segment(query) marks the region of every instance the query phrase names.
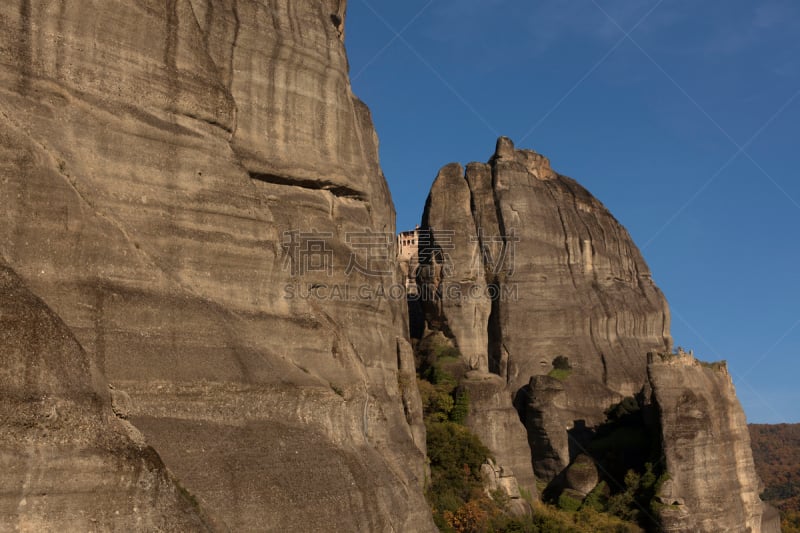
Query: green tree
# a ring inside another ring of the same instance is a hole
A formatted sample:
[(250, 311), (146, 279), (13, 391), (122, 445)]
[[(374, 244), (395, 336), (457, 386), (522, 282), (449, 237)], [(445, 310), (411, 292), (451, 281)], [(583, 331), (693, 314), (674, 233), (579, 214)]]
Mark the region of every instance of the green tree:
[(567, 356), (559, 355), (554, 358), (552, 362), (553, 368), (559, 370), (571, 370), (572, 367)]

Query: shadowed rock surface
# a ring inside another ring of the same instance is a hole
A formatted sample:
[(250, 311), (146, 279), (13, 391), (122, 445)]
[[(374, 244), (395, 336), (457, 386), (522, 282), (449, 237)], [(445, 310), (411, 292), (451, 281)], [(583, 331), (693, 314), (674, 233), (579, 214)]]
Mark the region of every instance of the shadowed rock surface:
[(15, 273), (0, 260), (0, 454), (0, 530), (29, 532), (58, 531), (211, 531), (210, 521), (203, 517), (192, 497), (176, 485), (156, 452), (145, 443), (137, 429), (114, 415), (107, 386), (90, 359), (61, 320), (40, 300), (30, 293)]
[(542, 479), (550, 480), (556, 477), (570, 462), (570, 450), (567, 430), (570, 422), (562, 415), (567, 405), (567, 396), (563, 382), (548, 376), (532, 376), (528, 387), (522, 389), (515, 399), (517, 407), (524, 415), (523, 421), (527, 430), (528, 443), (533, 453), (536, 472)]
[[(124, 408), (181, 483), (230, 530), (428, 531), (434, 529), (423, 497), (424, 443), (416, 388), (399, 386), (406, 324), (405, 303), (384, 298), (302, 298), (311, 286), (364, 286), (371, 292), (399, 281), (390, 248), (380, 262), (344, 274), (353, 254), (364, 264), (367, 255), (350, 236), (370, 231), (392, 244), (395, 214), (377, 156), (378, 148), (368, 109), (351, 94), (343, 38), (345, 1), (215, 0), (74, 1), (14, 0), (0, 4), (0, 251), (29, 287), (64, 320), (110, 383), (129, 397)], [(324, 245), (316, 263), (305, 254), (309, 238)]]
[[(745, 417), (738, 400), (725, 363), (705, 364), (682, 352), (676, 355), (651, 355), (648, 370), (654, 404), (659, 414), (664, 457), (670, 478), (661, 489), (660, 498), (664, 505), (660, 513), (664, 531), (689, 532), (749, 531), (755, 533), (762, 532), (763, 505), (759, 497), (760, 481), (756, 474)], [(764, 531), (774, 531), (774, 516), (767, 512)]]
[(565, 478), (566, 488), (576, 491), (584, 497), (590, 493), (599, 482), (599, 477), (596, 465), (589, 455), (581, 454), (576, 457), (574, 462), (568, 467), (565, 473)]

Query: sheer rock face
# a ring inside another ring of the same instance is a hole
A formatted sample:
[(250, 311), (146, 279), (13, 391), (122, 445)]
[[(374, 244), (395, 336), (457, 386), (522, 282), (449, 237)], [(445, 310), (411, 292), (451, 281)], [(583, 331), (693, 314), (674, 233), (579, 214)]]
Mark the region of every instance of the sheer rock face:
[[(416, 389), (398, 387), (406, 312), (404, 301), (385, 298), (346, 299), (328, 289), (308, 299), (308, 287), (366, 287), (364, 294), (399, 281), (393, 261), (379, 261), (345, 275), (351, 257), (364, 264), (365, 253), (347, 234), (384, 231), (393, 243), (394, 211), (378, 162), (377, 141), (367, 108), (351, 94), (342, 37), (345, 2), (332, 0), (176, 0), (47, 2), (43, 0), (12, 0), (0, 6), (0, 251), (29, 287), (61, 317), (112, 385), (130, 396), (124, 409), (178, 479), (224, 527), (239, 531), (267, 527), (277, 530), (422, 531), (434, 529), (422, 496), (424, 444)], [(315, 231), (323, 252), (313, 257), (300, 253), (313, 247), (298, 233)]]
[[(508, 354), (508, 380), (513, 386), (522, 387), (534, 375), (548, 374), (555, 356), (567, 356), (573, 367), (573, 377), (586, 377), (621, 395), (637, 393), (645, 380), (646, 354), (655, 347), (670, 347), (669, 314), (664, 297), (652, 281), (649, 269), (627, 232), (598, 200), (572, 179), (556, 174), (545, 157), (528, 150), (515, 150), (510, 141), (501, 138), (496, 153), (489, 165), (492, 172), (481, 175), (483, 190), (488, 188), (487, 180), (491, 177), (500, 234), (506, 235), (507, 241), (515, 240), (513, 256), (498, 268), (506, 275), (505, 285), (517, 290), (516, 297), (499, 303), (502, 350)], [(577, 409), (580, 401), (570, 396)]]
[[(424, 226), (433, 229), (434, 238), (452, 239), (449, 252), (439, 240), (435, 244), (450, 256), (442, 271), (451, 273), (439, 282), (441, 317), (455, 337), (462, 352), (475, 369), (488, 368), (506, 378), (513, 388), (525, 386), (531, 376), (549, 373), (556, 355), (568, 356), (576, 377), (594, 380), (608, 390), (609, 396), (635, 394), (645, 381), (646, 352), (670, 346), (668, 307), (640, 254), (627, 233), (602, 204), (576, 182), (552, 171), (546, 158), (529, 150), (515, 150), (511, 141), (502, 137), (489, 164), (471, 163), (464, 174), (458, 164), (444, 167), (433, 184), (423, 219)], [(499, 298), (449, 298), (446, 290), (461, 284), (460, 294), (492, 295), (486, 286), (499, 285)]]
[(3, 474), (0, 482), (0, 530), (10, 531), (209, 531), (211, 526), (188, 496), (177, 487), (154, 450), (142, 442), (136, 429), (112, 413), (110, 397), (102, 377), (67, 327), (44, 303), (29, 292), (15, 273), (0, 260), (0, 461)]
[(489, 369), (487, 356), (488, 336), (487, 325), (491, 310), (491, 301), (487, 296), (483, 263), (475, 245), (477, 236), (476, 223), (472, 215), (470, 189), (464, 177), (464, 171), (460, 164), (451, 164), (441, 169), (433, 185), (427, 201), (422, 220), (422, 227), (429, 230), (428, 242), (435, 241), (438, 249), (422, 254), (421, 263), (429, 266), (431, 275), (426, 280), (431, 292), (438, 292), (442, 295), (437, 301), (440, 305), (433, 318), (441, 318), (447, 335), (455, 339), (459, 349), (470, 369), (484, 371)]
[[(489, 164), (470, 163), (464, 172), (458, 164), (443, 167), (432, 187), (423, 217), (423, 227), (432, 230), (433, 275), (422, 280), (428, 294), (436, 294), (428, 312), (454, 338), (471, 368), (491, 371), (505, 379), (509, 397), (514, 397), (523, 419), (546, 421), (545, 427), (528, 427), (532, 440), (546, 443), (549, 451), (540, 457), (534, 448), (535, 473), (549, 480), (570, 463), (565, 428), (585, 424), (591, 427), (604, 421), (604, 409), (641, 389), (646, 380), (646, 354), (652, 350), (670, 350), (669, 313), (665, 298), (653, 282), (648, 268), (629, 235), (601, 203), (575, 181), (554, 172), (545, 157), (529, 150), (516, 150), (510, 140), (502, 137)], [(549, 394), (548, 390), (531, 390), (528, 386), (531, 377), (546, 375), (557, 355), (567, 356), (573, 368), (556, 408), (537, 397)], [(528, 405), (538, 405), (530, 415), (524, 412)]]
[[(648, 370), (653, 399), (660, 418), (663, 451), (670, 478), (661, 490), (660, 499), (666, 506), (662, 507), (661, 516), (665, 531), (688, 532), (744, 531), (758, 533), (762, 531), (763, 505), (759, 498), (760, 481), (756, 475), (745, 416), (737, 397), (725, 363), (702, 364), (686, 353), (669, 356), (651, 355)], [(771, 525), (775, 519), (768, 514), (766, 522)]]

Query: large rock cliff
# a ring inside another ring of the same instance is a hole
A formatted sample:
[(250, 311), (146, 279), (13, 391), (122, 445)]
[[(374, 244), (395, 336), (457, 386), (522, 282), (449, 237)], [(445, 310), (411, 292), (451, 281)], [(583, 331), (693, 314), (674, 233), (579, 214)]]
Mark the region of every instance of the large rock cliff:
[[(530, 150), (516, 150), (508, 138), (500, 138), (494, 155), (487, 164), (471, 163), (464, 170), (456, 163), (443, 168), (434, 182), (423, 217), (423, 228), (431, 232), (431, 252), (421, 252), (421, 258), (432, 266), (423, 271), (422, 283), (428, 288), (428, 320), (454, 338), (469, 365), (476, 370), (493, 372), (506, 380), (507, 397), (515, 397), (521, 416), (528, 421), (536, 473), (549, 481), (569, 463), (570, 455), (565, 428), (602, 423), (605, 408), (639, 391), (646, 381), (646, 353), (670, 350), (669, 313), (665, 299), (653, 282), (648, 268), (629, 235), (601, 203), (575, 181), (553, 171), (545, 157)], [(549, 373), (557, 356), (565, 356), (572, 368), (568, 381), (548, 385), (549, 380), (530, 380)], [(552, 388), (558, 387), (557, 402)]]
[[(532, 460), (536, 476), (550, 484), (544, 494), (586, 495), (601, 480), (620, 484), (630, 463), (670, 476), (660, 492), (661, 524), (666, 531), (762, 531), (762, 507), (744, 416), (724, 366), (706, 367), (687, 355), (648, 357), (648, 352), (671, 352), (668, 306), (630, 236), (601, 203), (575, 181), (553, 171), (545, 157), (532, 151), (515, 149), (510, 139), (500, 138), (490, 162), (444, 166), (431, 187), (422, 222), (426, 242), (420, 252), (420, 279), (428, 328), (441, 330), (458, 346), (470, 371), (462, 384), (469, 389), (482, 384), (467, 421), (492, 450), (500, 463), (512, 465), (523, 486), (532, 482), (524, 462)], [(601, 440), (626, 447), (608, 452)], [(519, 418), (511, 420), (512, 400)], [(518, 432), (524, 423), (527, 439)], [(628, 454), (618, 462), (614, 453)]]
[(764, 507), (759, 497), (761, 483), (755, 470), (746, 421), (725, 363), (702, 364), (689, 354), (680, 353), (673, 355), (650, 355), (648, 370), (652, 401), (659, 416), (663, 454), (669, 478), (661, 489), (659, 497), (663, 530), (669, 532), (689, 532), (748, 531), (752, 533), (775, 530), (773, 524), (768, 524), (772, 516), (764, 513)]
[[(232, 530), (426, 531), (434, 528), (423, 498), (424, 444), (416, 389), (398, 385), (413, 364), (405, 338), (405, 303), (380, 296), (380, 288), (398, 281), (393, 258), (394, 209), (377, 159), (377, 140), (367, 108), (351, 94), (342, 36), (345, 2), (336, 0), (102, 0), (73, 1), (11, 0), (0, 4), (0, 252), (35, 294), (63, 319), (103, 375), (128, 401), (128, 416), (178, 479), (217, 522)], [(359, 287), (358, 297), (343, 296), (342, 287)], [(42, 465), (21, 466), (20, 476), (30, 475)]]

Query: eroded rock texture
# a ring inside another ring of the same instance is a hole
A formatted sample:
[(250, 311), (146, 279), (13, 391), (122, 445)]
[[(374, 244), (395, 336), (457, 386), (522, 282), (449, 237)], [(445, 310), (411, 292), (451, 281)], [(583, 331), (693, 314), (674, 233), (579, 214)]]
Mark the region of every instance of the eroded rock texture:
[(534, 497), (538, 496), (532, 467), (530, 449), (527, 444), (525, 427), (520, 423), (519, 416), (510, 401), (510, 396), (502, 378), (494, 374), (473, 371), (468, 373), (459, 385), (469, 394), (470, 411), (466, 423), (488, 448), (494, 452), (506, 477), (514, 476), (517, 483), (528, 491)]
[(31, 294), (14, 272), (0, 260), (0, 444), (0, 530), (29, 532), (62, 531), (210, 531), (212, 526), (203, 517), (190, 496), (178, 488), (154, 450), (145, 444), (137, 429), (113, 415), (107, 386), (91, 360), (62, 321), (40, 300)]
[(422, 253), (423, 272), (426, 276), (423, 283), (433, 292), (438, 292), (439, 297), (434, 300), (437, 307), (431, 319), (441, 318), (441, 325), (448, 336), (457, 340), (459, 349), (470, 369), (487, 372), (489, 368), (487, 353), (488, 339), (487, 325), (491, 309), (491, 301), (487, 296), (483, 262), (474, 241), (477, 237), (477, 227), (471, 211), (471, 193), (460, 164), (451, 164), (441, 169), (432, 186), (424, 211), (422, 225), (428, 236), (422, 246), (435, 243), (437, 249)]
[[(647, 406), (649, 430), (660, 437), (669, 478), (659, 495), (665, 531), (762, 531), (762, 509), (745, 420), (725, 365), (703, 365), (681, 351), (674, 356), (648, 357), (648, 352), (671, 352), (668, 305), (629, 235), (602, 204), (576, 182), (553, 171), (545, 157), (528, 150), (516, 150), (510, 140), (501, 137), (489, 164), (470, 163), (464, 172), (457, 163), (444, 167), (434, 181), (423, 218), (423, 231), (430, 232), (431, 244), (420, 252), (428, 324), (453, 338), (472, 370), (464, 381), (475, 398), (468, 422), (495, 453), (500, 463), (514, 465), (514, 473), (531, 451), (536, 477), (557, 483), (581, 500), (600, 480), (595, 459), (583, 454), (597, 427), (607, 419), (606, 408), (636, 394)], [(512, 399), (527, 430), (527, 446), (522, 446), (519, 427), (500, 414)], [(775, 529), (774, 515), (767, 516), (764, 529)]]
[[(628, 234), (601, 203), (575, 181), (553, 171), (546, 157), (529, 150), (516, 150), (509, 138), (500, 138), (494, 155), (487, 164), (470, 163), (464, 172), (458, 164), (443, 167), (432, 187), (423, 218), (423, 227), (432, 231), (433, 242), (430, 272), (435, 273), (422, 281), (434, 296), (428, 310), (429, 319), (454, 337), (471, 368), (500, 375), (507, 382), (507, 395), (515, 400), (521, 415), (528, 423), (537, 474), (550, 481), (570, 460), (566, 429), (578, 425), (591, 427), (603, 421), (605, 408), (639, 391), (646, 381), (646, 353), (671, 348), (668, 307), (641, 255)], [(549, 374), (556, 356), (567, 356), (572, 369), (568, 380), (554, 384), (536, 381), (538, 387), (528, 387), (531, 377)]]
[[(725, 363), (703, 364), (690, 355), (681, 353), (676, 355), (651, 355), (648, 370), (654, 404), (659, 414), (666, 468), (670, 477), (661, 490), (661, 518), (664, 531), (691, 532), (747, 531), (757, 533), (762, 531), (763, 505), (759, 498), (760, 481), (756, 475), (745, 417), (737, 398)], [(767, 530), (774, 530), (774, 517), (768, 513), (766, 520)]]
[[(554, 172), (545, 157), (528, 150), (515, 150), (509, 140), (501, 139), (490, 167), (500, 235), (513, 235), (516, 240), (513, 260), (501, 266), (507, 285), (518, 288), (517, 295), (499, 303), (502, 349), (509, 358), (508, 380), (515, 385), (523, 386), (531, 376), (549, 373), (554, 357), (561, 355), (568, 357), (575, 377), (584, 377), (616, 394), (631, 395), (639, 390), (645, 378), (646, 354), (652, 347), (670, 347), (669, 312), (664, 297), (652, 281), (650, 271), (628, 233), (602, 204), (575, 181)], [(483, 188), (487, 188), (488, 174), (474, 180), (484, 182)]]
[[(342, 39), (345, 2), (332, 0), (102, 0), (59, 1), (11, 0), (0, 4), (0, 251), (23, 279), (65, 322), (115, 389), (128, 394), (128, 419), (139, 428), (177, 478), (219, 522), (231, 530), (320, 531), (425, 531), (433, 528), (422, 494), (424, 451), (415, 387), (400, 387), (398, 358), (406, 351), (404, 302), (382, 298), (332, 299), (328, 290), (321, 297), (301, 298), (309, 287), (364, 286), (371, 290), (398, 281), (393, 262), (384, 260), (344, 274), (352, 256), (363, 252), (350, 236), (357, 232), (394, 233), (394, 209), (377, 158), (377, 141), (367, 108), (351, 94)], [(314, 232), (323, 252), (313, 258), (297, 253), (312, 249), (299, 232)]]

